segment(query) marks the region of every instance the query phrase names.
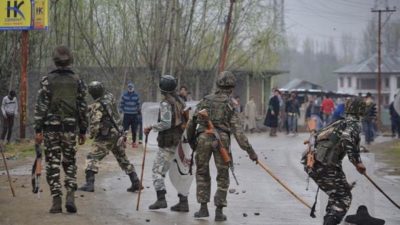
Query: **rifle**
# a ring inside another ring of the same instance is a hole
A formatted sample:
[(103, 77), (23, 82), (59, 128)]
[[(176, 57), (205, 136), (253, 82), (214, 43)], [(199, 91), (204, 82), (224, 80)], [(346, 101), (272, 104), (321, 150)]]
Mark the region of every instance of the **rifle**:
[(113, 126), (117, 131), (119, 133), (119, 137), (117, 142), (117, 146), (119, 146), (123, 145), (124, 149), (126, 146), (126, 141), (127, 131), (121, 131), (117, 124), (114, 117), (113, 118), (112, 113), (110, 113), (109, 109), (105, 104), (105, 103), (100, 100), (99, 101), (99, 102), (103, 108), (106, 112), (107, 115), (110, 119)]
[(307, 169), (307, 173), (311, 172), (312, 168), (313, 169), (315, 161), (315, 145), (316, 137), (315, 139), (316, 129), (315, 131), (314, 129), (310, 131), (310, 136), (308, 140), (304, 141), (304, 144), (308, 146), (305, 159), (305, 164)]
[(218, 147), (217, 145), (220, 154), (223, 160), (229, 167), (231, 171), (237, 185), (239, 185), (238, 181), (234, 172), (233, 162), (231, 156), (230, 152), (225, 148), (223, 144), (220, 136), (209, 117), (208, 113), (206, 109), (202, 109), (202, 110), (198, 112), (198, 115), (207, 120), (207, 129), (205, 132), (205, 133), (214, 135), (218, 143)]
[(32, 192), (38, 195), (38, 199), (39, 198), (40, 192), (40, 179), (42, 168), (42, 150), (39, 144), (35, 144), (35, 148), (36, 158), (32, 167), (32, 175), (31, 179), (32, 185)]

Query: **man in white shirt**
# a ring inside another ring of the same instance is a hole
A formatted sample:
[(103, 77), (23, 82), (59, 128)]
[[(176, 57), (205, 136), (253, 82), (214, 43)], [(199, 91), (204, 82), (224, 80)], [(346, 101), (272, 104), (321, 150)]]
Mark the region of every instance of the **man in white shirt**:
[(5, 140), (5, 139), (7, 135), (7, 143), (9, 143), (11, 138), (12, 130), (14, 121), (14, 117), (18, 114), (18, 104), (15, 91), (11, 90), (8, 95), (3, 98), (1, 106), (1, 110), (3, 118), (3, 131), (1, 136), (1, 140)]

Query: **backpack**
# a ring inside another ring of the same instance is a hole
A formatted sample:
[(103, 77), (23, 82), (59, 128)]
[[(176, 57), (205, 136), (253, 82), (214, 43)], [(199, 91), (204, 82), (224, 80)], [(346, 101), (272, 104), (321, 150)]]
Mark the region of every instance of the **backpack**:
[(336, 165), (340, 160), (343, 153), (338, 149), (341, 142), (341, 136), (343, 131), (346, 127), (346, 123), (344, 119), (339, 120), (334, 122), (320, 130), (316, 133), (315, 144), (315, 159), (320, 162), (324, 164), (332, 165)]

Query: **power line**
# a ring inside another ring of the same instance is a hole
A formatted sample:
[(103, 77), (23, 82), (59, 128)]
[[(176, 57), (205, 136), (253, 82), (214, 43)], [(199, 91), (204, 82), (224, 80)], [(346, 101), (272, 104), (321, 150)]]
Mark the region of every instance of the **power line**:
[[(339, 41), (342, 37), (335, 36), (331, 35), (328, 35), (320, 33), (312, 28), (297, 21), (287, 16), (286, 17), (287, 19), (291, 21), (296, 25), (298, 25), (304, 28), (313, 33), (313, 35), (325, 38), (331, 39), (331, 38), (335, 39), (339, 39)], [(362, 39), (352, 37), (351, 36), (352, 40), (358, 41), (362, 41)], [(285, 28), (288, 30), (290, 30), (290, 27)]]

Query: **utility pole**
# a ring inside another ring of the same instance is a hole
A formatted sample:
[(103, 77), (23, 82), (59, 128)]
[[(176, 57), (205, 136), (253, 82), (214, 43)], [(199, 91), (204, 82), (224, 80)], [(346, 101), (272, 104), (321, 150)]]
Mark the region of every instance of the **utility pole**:
[(218, 76), (220, 72), (224, 71), (227, 55), (228, 50), (230, 41), (230, 28), (232, 17), (233, 6), (235, 2), (235, 0), (230, 0), (229, 12), (225, 26), (224, 34), (223, 39), (223, 46), (221, 50), (220, 57), (219, 65), (218, 70)]
[(378, 122), (378, 126), (381, 127), (381, 105), (382, 101), (381, 92), (381, 48), (382, 44), (381, 40), (382, 20), (382, 13), (391, 13), (396, 12), (396, 8), (391, 9), (387, 6), (386, 9), (371, 9), (371, 12), (376, 13), (378, 13), (378, 64), (377, 83), (378, 98), (377, 105), (377, 110), (378, 110), (377, 114)]
[(217, 72), (213, 83), (212, 91), (213, 93), (216, 89), (216, 80), (217, 80), (220, 73), (225, 70), (225, 66), (229, 47), (229, 44), (231, 40), (230, 33), (230, 28), (232, 19), (232, 15), (234, 4), (236, 0), (230, 0), (229, 12), (228, 13), (227, 19), (225, 25), (222, 41), (220, 50), (218, 66)]

